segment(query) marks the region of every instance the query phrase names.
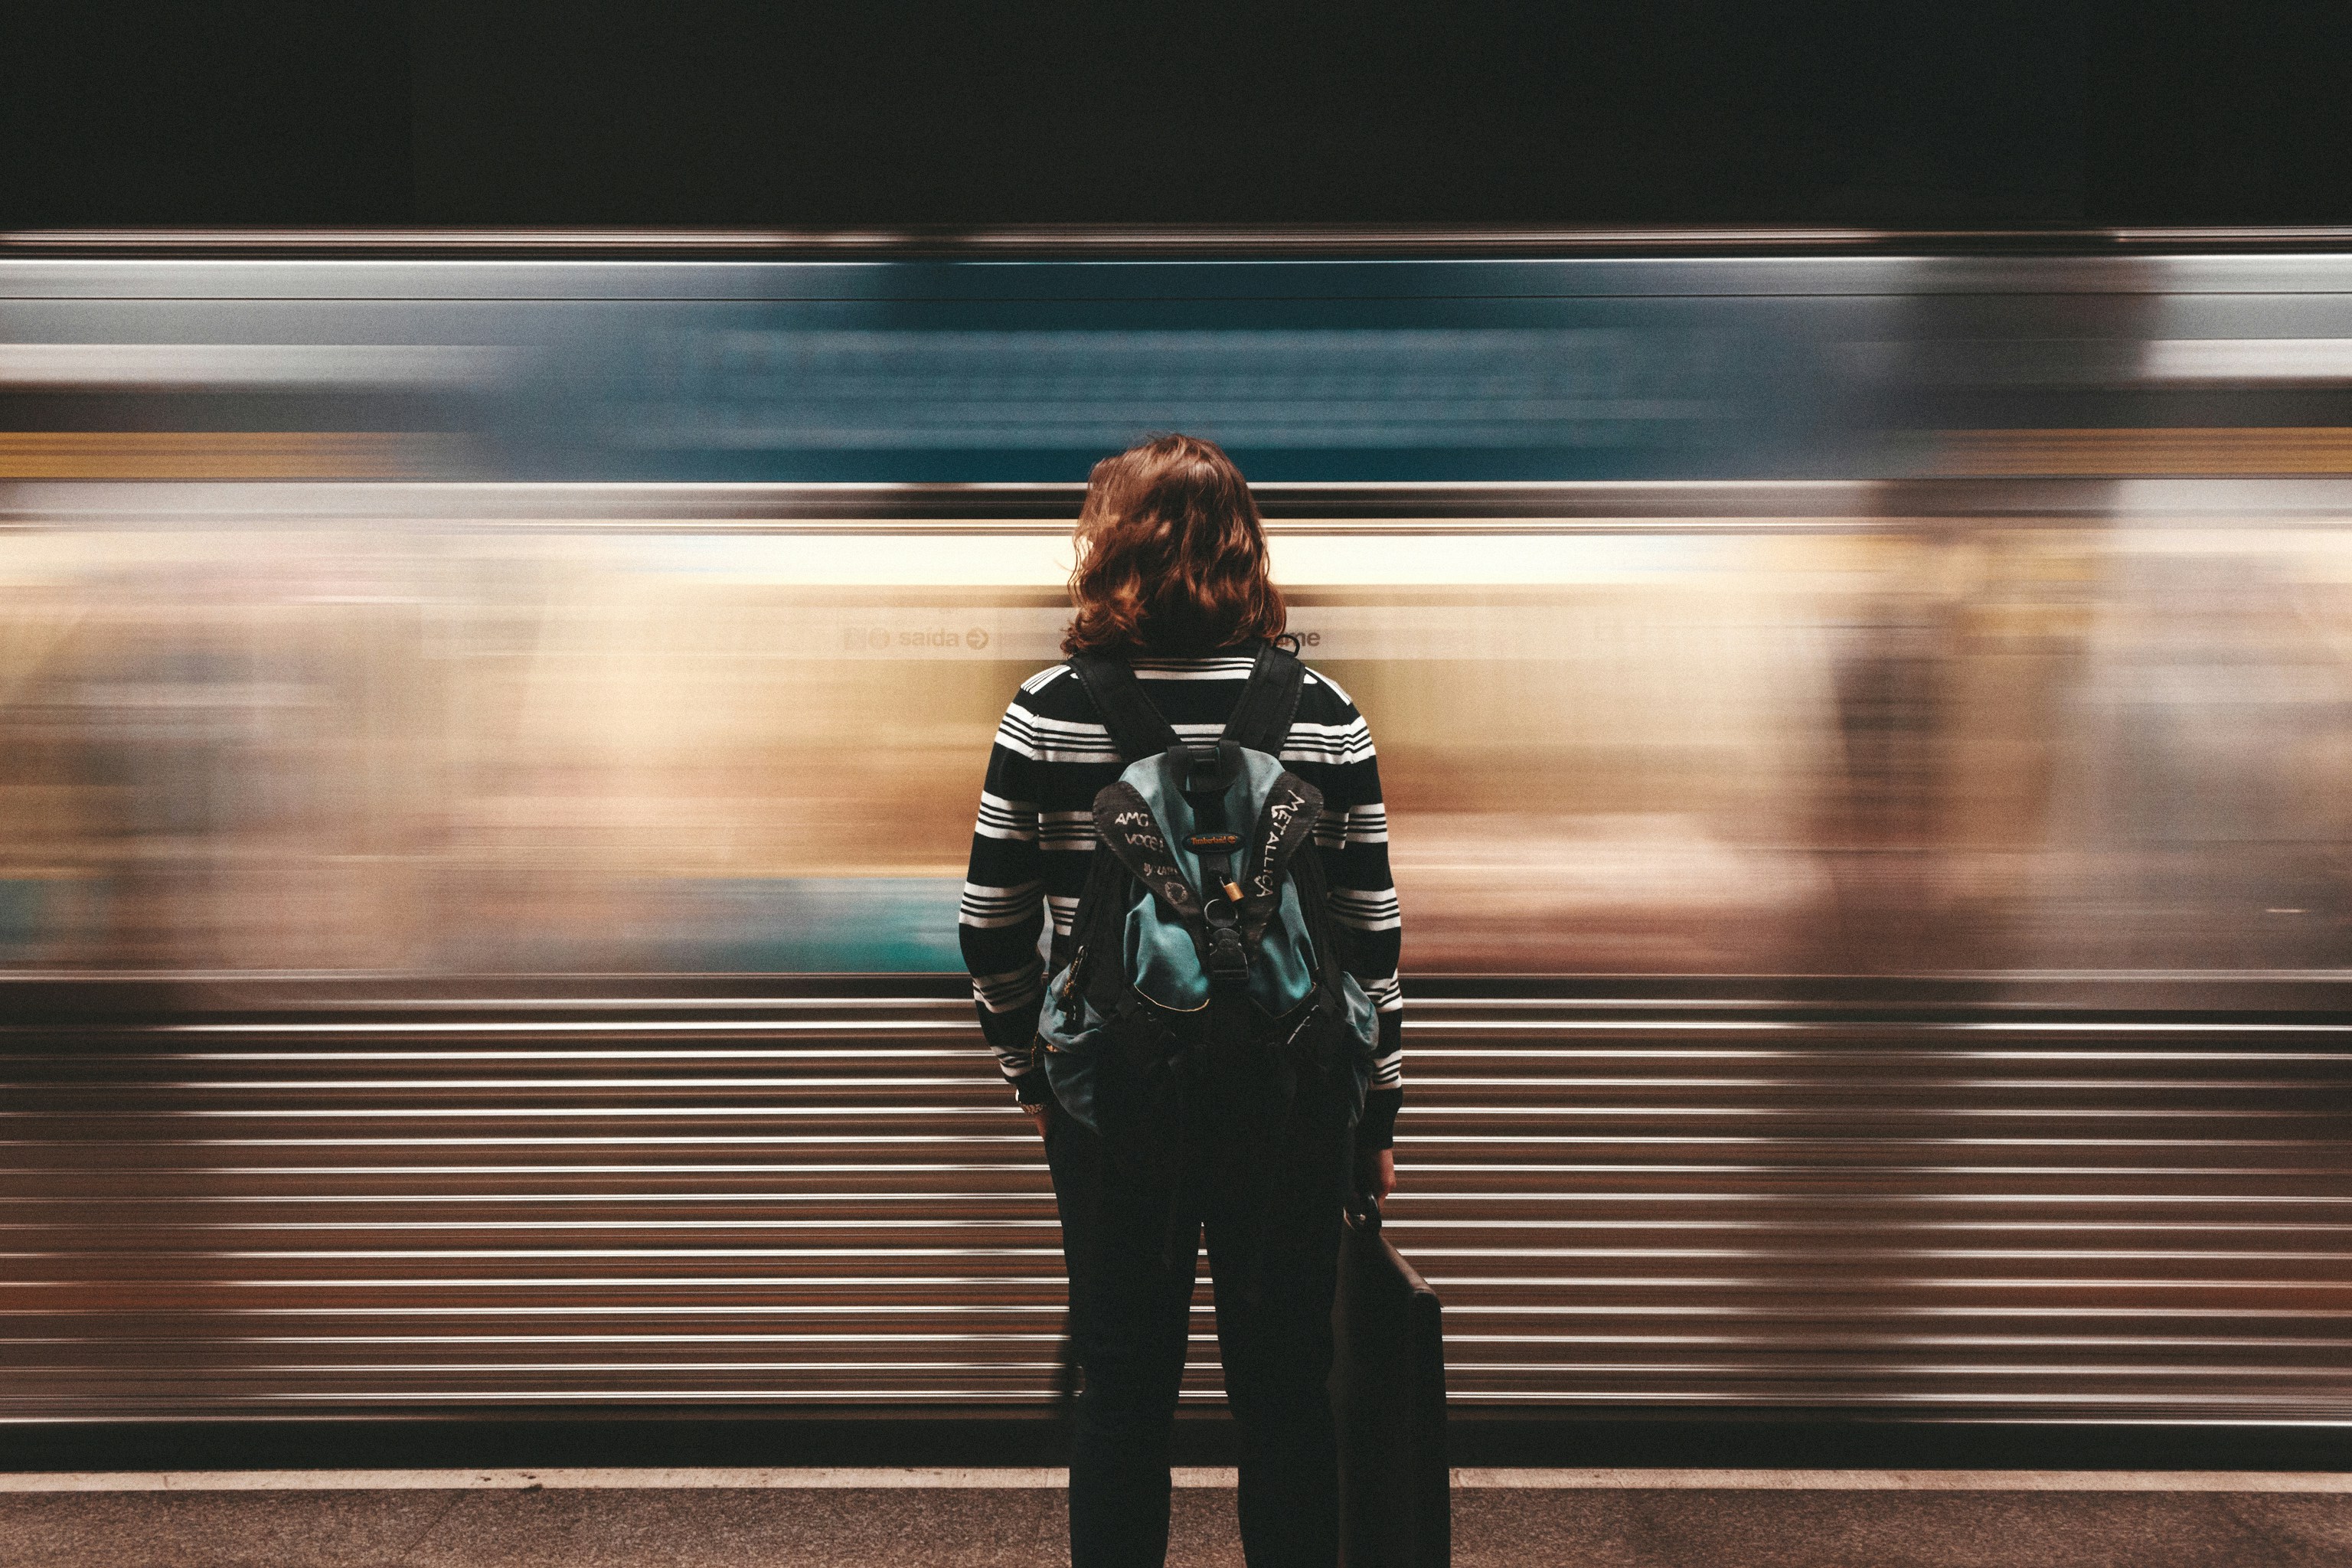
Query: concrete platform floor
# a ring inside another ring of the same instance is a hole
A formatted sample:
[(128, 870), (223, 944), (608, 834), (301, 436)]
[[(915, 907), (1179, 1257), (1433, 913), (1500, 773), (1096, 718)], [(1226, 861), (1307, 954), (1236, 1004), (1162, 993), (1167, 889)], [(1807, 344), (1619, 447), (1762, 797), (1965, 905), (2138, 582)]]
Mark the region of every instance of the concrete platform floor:
[[(1026, 1568), (1066, 1562), (1064, 1494), (1048, 1471), (548, 1471), (0, 1475), (0, 1568), (582, 1568), (883, 1564), (889, 1568)], [(2352, 1476), (2042, 1472), (1480, 1471), (1456, 1473), (1454, 1562), (1465, 1568), (1560, 1564), (1633, 1568), (2337, 1568), (2352, 1563)], [(1181, 1473), (1169, 1563), (1175, 1568), (1240, 1566), (1230, 1471)]]

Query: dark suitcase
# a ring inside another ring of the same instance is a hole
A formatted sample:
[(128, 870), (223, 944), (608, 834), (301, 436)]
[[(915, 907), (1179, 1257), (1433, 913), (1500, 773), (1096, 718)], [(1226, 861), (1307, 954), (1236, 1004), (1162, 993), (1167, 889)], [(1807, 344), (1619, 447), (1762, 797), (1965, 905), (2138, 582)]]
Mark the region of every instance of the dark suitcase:
[(1381, 1234), (1378, 1205), (1360, 1199), (1349, 1214), (1334, 1310), (1336, 1351), (1331, 1390), (1339, 1433), (1341, 1497), (1341, 1561), (1346, 1568), (1446, 1568), (1450, 1563), (1450, 1476), (1445, 1446), (1446, 1412), (1440, 1300)]

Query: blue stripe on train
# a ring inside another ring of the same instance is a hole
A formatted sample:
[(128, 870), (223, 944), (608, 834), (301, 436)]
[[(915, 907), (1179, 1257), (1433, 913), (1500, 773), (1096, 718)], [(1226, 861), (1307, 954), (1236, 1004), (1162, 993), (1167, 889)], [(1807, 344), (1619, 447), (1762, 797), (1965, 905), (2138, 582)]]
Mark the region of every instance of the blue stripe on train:
[(956, 927), (961, 880), (941, 878), (695, 879), (675, 882), (664, 902), (677, 918), (650, 945), (646, 960), (656, 968), (719, 973), (934, 972), (961, 970)]

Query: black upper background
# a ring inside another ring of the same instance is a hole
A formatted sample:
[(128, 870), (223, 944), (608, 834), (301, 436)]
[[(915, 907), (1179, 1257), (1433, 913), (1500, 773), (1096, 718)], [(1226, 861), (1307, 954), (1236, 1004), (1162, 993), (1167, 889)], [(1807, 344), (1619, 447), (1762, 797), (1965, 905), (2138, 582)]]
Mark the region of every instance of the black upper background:
[(31, 5), (0, 9), (0, 228), (218, 225), (888, 226), (1044, 224), (1848, 225), (1909, 228), (2352, 223), (2352, 8), (1883, 0), (1852, 4), (1643, 0), (1612, 4), (1049, 5), (1007, 0), (924, 6), (861, 0), (604, 7), (339, 0)]

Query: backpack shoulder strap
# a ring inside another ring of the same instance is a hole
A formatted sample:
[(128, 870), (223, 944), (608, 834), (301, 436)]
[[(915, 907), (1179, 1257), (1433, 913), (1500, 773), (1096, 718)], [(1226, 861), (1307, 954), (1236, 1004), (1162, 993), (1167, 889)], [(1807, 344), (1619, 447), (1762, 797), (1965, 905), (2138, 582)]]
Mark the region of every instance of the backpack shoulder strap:
[(1069, 661), (1099, 713), (1122, 760), (1129, 763), (1166, 752), (1179, 742), (1175, 732), (1145, 695), (1129, 665), (1123, 659), (1096, 652), (1082, 652), (1072, 656)]
[(1268, 642), (1260, 647), (1252, 669), (1223, 731), (1223, 738), (1270, 755), (1277, 755), (1296, 717), (1306, 668), (1296, 657)]

